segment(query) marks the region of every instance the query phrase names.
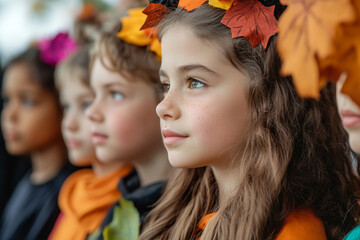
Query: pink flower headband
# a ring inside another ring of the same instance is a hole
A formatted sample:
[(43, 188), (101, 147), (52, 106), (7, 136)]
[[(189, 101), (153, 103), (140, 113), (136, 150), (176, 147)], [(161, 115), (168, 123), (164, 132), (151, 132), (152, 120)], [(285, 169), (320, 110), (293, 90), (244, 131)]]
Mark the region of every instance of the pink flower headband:
[(77, 46), (74, 40), (70, 37), (68, 33), (64, 33), (62, 32), (57, 34), (54, 38), (46, 39), (43, 40), (38, 43), (38, 48), (40, 51), (40, 56), (41, 60), (50, 65), (55, 66), (61, 61), (63, 60), (77, 49)]

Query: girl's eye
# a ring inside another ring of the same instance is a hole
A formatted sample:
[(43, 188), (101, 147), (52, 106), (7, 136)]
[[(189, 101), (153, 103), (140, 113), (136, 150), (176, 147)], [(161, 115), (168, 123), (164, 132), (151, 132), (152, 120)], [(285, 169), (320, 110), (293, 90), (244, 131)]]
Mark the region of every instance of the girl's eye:
[(205, 84), (202, 82), (198, 80), (192, 78), (188, 78), (188, 86), (190, 89), (199, 88), (205, 87)]
[(22, 101), (22, 104), (25, 106), (29, 107), (34, 105), (35, 103), (36, 102), (32, 99), (28, 98), (24, 98)]
[(116, 91), (112, 91), (111, 94), (113, 99), (117, 101), (123, 99), (124, 95), (121, 93)]
[(168, 83), (161, 83), (162, 89), (162, 90), (164, 93), (168, 92), (170, 88), (170, 84)]

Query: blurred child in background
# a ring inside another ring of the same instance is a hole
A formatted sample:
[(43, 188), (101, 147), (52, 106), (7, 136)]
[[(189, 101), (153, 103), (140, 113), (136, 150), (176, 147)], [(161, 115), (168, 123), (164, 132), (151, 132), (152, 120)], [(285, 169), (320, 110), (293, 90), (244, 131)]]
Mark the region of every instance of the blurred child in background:
[(61, 189), (59, 196), (59, 204), (61, 211), (59, 218), (49, 239), (85, 239), (88, 234), (96, 230), (103, 220), (107, 211), (120, 197), (120, 193), (117, 189), (117, 184), (119, 180), (130, 172), (132, 168), (123, 161), (100, 162), (95, 155), (95, 150), (92, 142), (89, 122), (86, 118), (85, 111), (92, 103), (95, 96), (93, 91), (90, 86), (89, 69), (89, 50), (91, 45), (85, 45), (59, 65), (56, 70), (56, 82), (60, 95), (60, 100), (64, 110), (64, 116), (62, 122), (62, 132), (68, 150), (71, 163), (77, 166), (91, 166), (91, 169), (86, 169), (78, 170), (67, 179)]
[(7, 204), (1, 220), (0, 233), (0, 239), (46, 239), (59, 213), (57, 202), (58, 193), (63, 182), (73, 170), (67, 163), (67, 152), (61, 134), (61, 123), (62, 113), (54, 80), (55, 65), (72, 50), (74, 46), (68, 43), (68, 34), (60, 33), (52, 40), (44, 40), (35, 47), (30, 48), (10, 62), (5, 71), (2, 92), (2, 96), (4, 104), (1, 116), (1, 126), (8, 152), (15, 155), (29, 154), (31, 158), (32, 170), (25, 175), (18, 184)]

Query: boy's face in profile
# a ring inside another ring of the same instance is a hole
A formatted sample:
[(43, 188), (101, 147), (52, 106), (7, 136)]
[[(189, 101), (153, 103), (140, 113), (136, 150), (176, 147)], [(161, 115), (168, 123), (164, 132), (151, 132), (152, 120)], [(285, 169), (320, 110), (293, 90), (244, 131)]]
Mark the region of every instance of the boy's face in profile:
[(90, 105), (94, 99), (94, 94), (91, 88), (83, 83), (73, 75), (68, 77), (62, 81), (60, 89), (60, 100), (64, 110), (64, 114), (62, 122), (62, 132), (69, 154), (69, 158), (72, 163), (77, 166), (82, 166), (91, 165), (93, 160), (95, 159), (95, 150), (91, 140), (91, 136), (89, 122), (85, 115), (85, 111)]
[(91, 86), (95, 92), (96, 96), (95, 100), (92, 105), (88, 108), (86, 113), (91, 123), (92, 142), (95, 144), (96, 154), (99, 160), (103, 162), (118, 161), (133, 161), (161, 147), (161, 136), (160, 132), (159, 119), (156, 114), (155, 109), (157, 104), (154, 86), (140, 79), (129, 75), (123, 75), (109, 70), (102, 65), (101, 61), (97, 58), (94, 62), (91, 74)]

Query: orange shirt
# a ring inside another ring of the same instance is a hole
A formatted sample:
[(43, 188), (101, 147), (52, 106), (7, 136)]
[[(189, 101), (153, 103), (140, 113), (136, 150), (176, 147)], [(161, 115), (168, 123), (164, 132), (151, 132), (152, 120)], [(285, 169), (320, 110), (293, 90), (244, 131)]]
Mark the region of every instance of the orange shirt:
[(86, 239), (86, 236), (96, 230), (102, 222), (108, 210), (121, 196), (121, 195), (117, 188), (117, 185), (120, 179), (128, 174), (133, 169), (130, 167), (125, 167), (103, 177), (96, 177), (92, 169), (86, 169), (80, 170), (72, 174), (64, 183), (59, 195), (59, 205), (61, 210), (61, 214), (49, 238), (52, 240), (82, 240)]
[(311, 240), (327, 240), (326, 235), (324, 227), (321, 219), (316, 216), (311, 210), (307, 209), (299, 209), (290, 214), (285, 221), (284, 225), (277, 237), (276, 240), (304, 240), (302, 239)]
[[(275, 239), (276, 240), (326, 240), (326, 235), (324, 227), (322, 222), (311, 210), (307, 209), (298, 209), (289, 215), (285, 221), (283, 228)], [(210, 213), (203, 217), (198, 226), (198, 230), (204, 230), (208, 222), (216, 213)]]

